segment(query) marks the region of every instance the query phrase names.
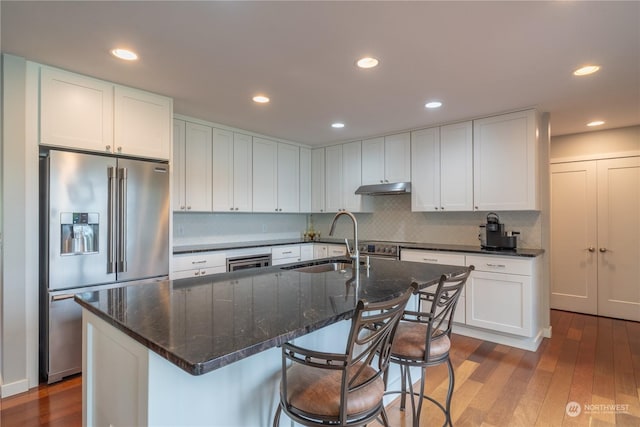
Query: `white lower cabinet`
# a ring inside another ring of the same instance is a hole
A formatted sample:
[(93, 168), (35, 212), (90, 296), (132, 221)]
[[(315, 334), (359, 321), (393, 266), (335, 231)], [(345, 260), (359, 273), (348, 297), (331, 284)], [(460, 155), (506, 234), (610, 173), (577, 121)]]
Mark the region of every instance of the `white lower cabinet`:
[(319, 259), (328, 257), (328, 248), (326, 244), (314, 244), (313, 247), (313, 259)]
[(173, 256), (173, 263), (171, 279), (175, 280), (184, 278), (204, 276), (226, 272), (226, 252), (206, 252), (208, 253), (195, 254), (191, 253), (185, 254), (178, 254)]
[(328, 244), (327, 247), (327, 256), (330, 257), (342, 257), (347, 255), (346, 245), (332, 244)]
[(277, 246), (272, 248), (272, 265), (279, 265), (297, 262), (301, 261), (301, 245), (287, 245), (283, 246)]
[(306, 261), (313, 260), (314, 258), (314, 247), (315, 245), (311, 243), (307, 243), (309, 244), (304, 244), (300, 245), (300, 260), (302, 261)]
[(466, 300), (466, 324), (472, 326), (528, 337), (533, 335), (533, 320), (535, 303), (532, 292), (533, 274), (533, 261), (490, 256), (466, 256), (466, 263), (475, 267), (467, 283)]
[[(421, 249), (401, 249), (401, 260), (406, 261), (449, 265), (464, 266), (465, 265), (465, 256), (461, 254), (423, 250)], [(453, 320), (454, 322), (464, 324), (466, 321), (466, 288), (463, 288), (462, 292), (455, 310)]]

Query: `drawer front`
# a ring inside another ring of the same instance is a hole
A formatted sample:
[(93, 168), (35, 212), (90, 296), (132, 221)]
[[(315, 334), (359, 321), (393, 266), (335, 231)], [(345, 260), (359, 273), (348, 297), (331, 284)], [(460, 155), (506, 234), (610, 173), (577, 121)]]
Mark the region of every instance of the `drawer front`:
[(513, 257), (475, 256), (469, 254), (466, 258), (466, 265), (473, 265), (476, 271), (480, 271), (510, 274), (524, 275), (529, 276), (533, 275), (533, 260), (514, 259)]
[(178, 271), (207, 268), (216, 267), (226, 267), (226, 253), (222, 252), (204, 252), (206, 253), (194, 254), (181, 254), (173, 256), (173, 271)]
[(457, 254), (413, 249), (401, 249), (401, 260), (404, 261), (420, 262), (427, 263), (452, 265), (463, 266), (465, 265), (465, 256), (461, 254)]
[(301, 257), (295, 257), (293, 258), (283, 258), (275, 259), (275, 257), (272, 261), (272, 266), (287, 264), (299, 262), (301, 261)]
[(286, 246), (278, 246), (272, 248), (272, 260), (287, 258), (300, 258), (300, 245), (290, 245)]
[(346, 246), (342, 245), (327, 245), (328, 253), (328, 257), (336, 257), (345, 256), (347, 255)]

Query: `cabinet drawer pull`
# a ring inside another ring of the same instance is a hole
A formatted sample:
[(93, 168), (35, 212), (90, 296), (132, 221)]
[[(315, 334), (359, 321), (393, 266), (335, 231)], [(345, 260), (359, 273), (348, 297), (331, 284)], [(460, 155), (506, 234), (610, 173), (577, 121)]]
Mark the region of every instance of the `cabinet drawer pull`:
[(502, 264), (497, 264), (487, 263), (486, 266), (492, 268), (506, 268), (506, 265)]
[(192, 261), (192, 264), (201, 264), (206, 263), (206, 260), (202, 260), (198, 261)]
[(291, 251), (283, 251), (282, 254), (290, 254), (293, 252)]
[(434, 262), (438, 262), (438, 259), (424, 258), (423, 257), (423, 261)]

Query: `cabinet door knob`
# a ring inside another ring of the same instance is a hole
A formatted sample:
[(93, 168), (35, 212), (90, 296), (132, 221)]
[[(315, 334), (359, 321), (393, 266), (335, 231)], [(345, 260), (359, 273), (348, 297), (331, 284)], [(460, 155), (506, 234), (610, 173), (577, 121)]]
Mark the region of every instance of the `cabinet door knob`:
[(191, 208), (191, 206), (187, 206), (187, 210), (190, 210)]
[(120, 154), (122, 152), (122, 148), (120, 145), (117, 149), (117, 150)]
[(434, 208), (436, 211), (440, 209), (437, 207)]
[(240, 208), (236, 207), (235, 210), (238, 211), (239, 209)]
[(110, 145), (106, 145), (105, 148), (105, 150), (110, 152), (111, 151), (111, 147)]
[(444, 210), (444, 207), (439, 208), (442, 210)]
[(602, 254), (603, 253), (607, 252), (607, 248), (603, 247), (599, 248), (599, 250)]
[(595, 252), (595, 248), (591, 246), (592, 247), (587, 248), (588, 251), (592, 253)]

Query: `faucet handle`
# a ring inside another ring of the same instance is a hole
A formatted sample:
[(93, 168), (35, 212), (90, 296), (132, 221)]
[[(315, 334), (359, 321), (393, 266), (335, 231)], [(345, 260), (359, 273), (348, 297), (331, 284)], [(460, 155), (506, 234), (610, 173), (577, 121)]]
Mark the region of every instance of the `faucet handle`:
[(351, 256), (353, 255), (353, 251), (351, 249), (349, 245), (348, 240), (349, 239), (345, 238), (345, 243), (348, 255)]

